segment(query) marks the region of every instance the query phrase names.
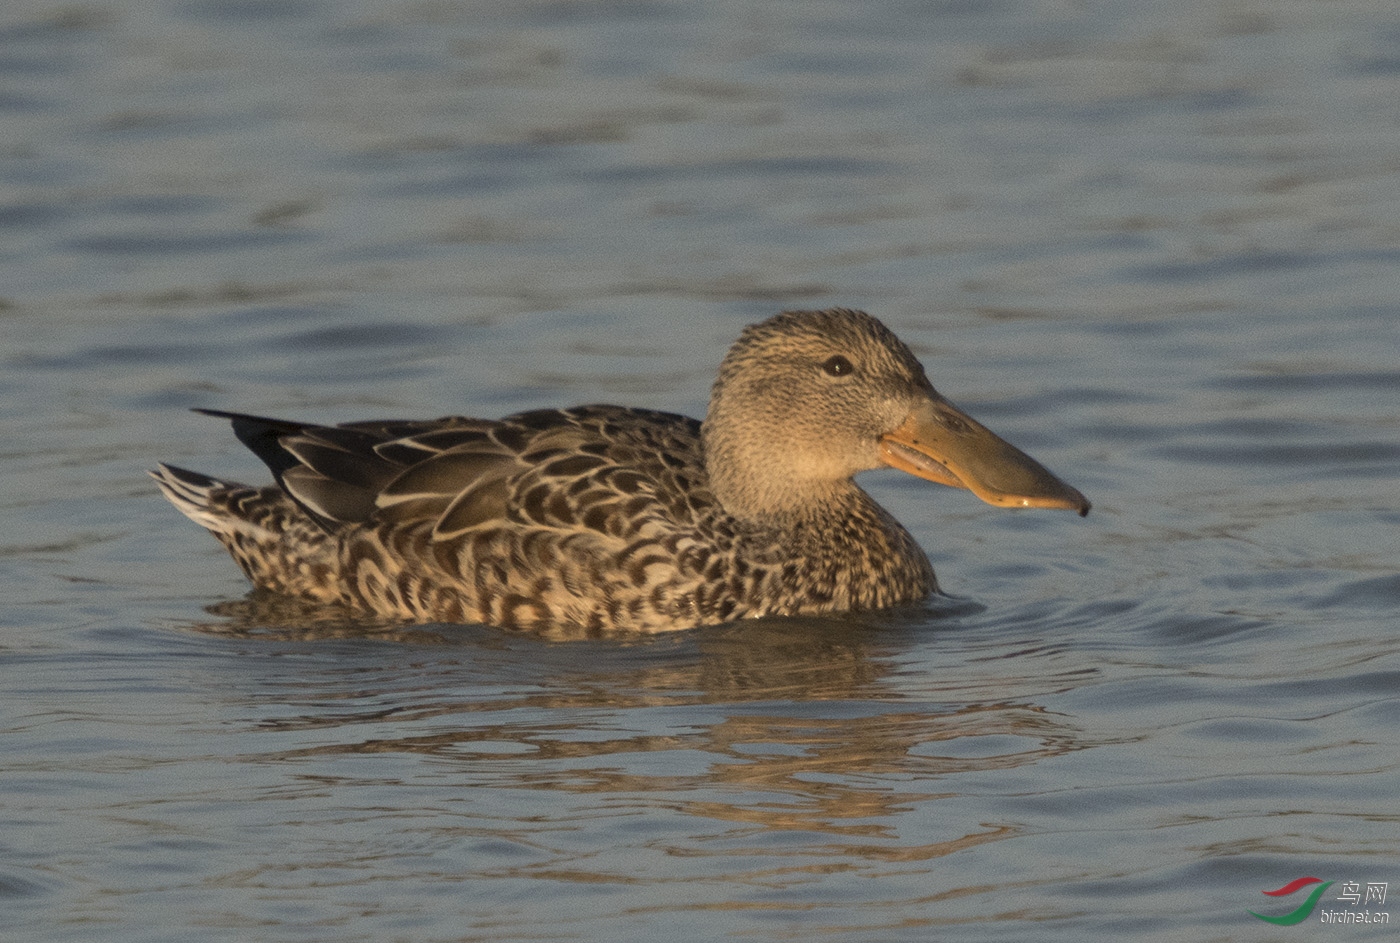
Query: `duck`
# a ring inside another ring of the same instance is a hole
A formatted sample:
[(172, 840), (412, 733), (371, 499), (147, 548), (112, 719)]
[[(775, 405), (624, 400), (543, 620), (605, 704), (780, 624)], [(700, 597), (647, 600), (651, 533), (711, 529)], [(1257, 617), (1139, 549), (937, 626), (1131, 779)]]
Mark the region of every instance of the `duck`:
[(162, 463), (150, 473), (173, 506), (217, 537), (256, 589), (407, 623), (463, 623), (586, 636), (671, 631), (765, 617), (818, 616), (915, 604), (940, 590), (927, 555), (908, 531), (853, 480), (860, 472), (890, 467), (932, 482), (966, 490), (995, 507), (1091, 510), (1085, 496), (938, 394), (911, 349), (878, 319), (858, 309), (787, 311), (745, 328), (721, 362), (704, 419), (612, 404), (530, 410), (494, 420), (453, 416), (428, 420), (383, 420), (317, 425), (212, 409), (195, 411), (231, 421), (234, 434), (268, 466), (275, 484), (253, 487)]

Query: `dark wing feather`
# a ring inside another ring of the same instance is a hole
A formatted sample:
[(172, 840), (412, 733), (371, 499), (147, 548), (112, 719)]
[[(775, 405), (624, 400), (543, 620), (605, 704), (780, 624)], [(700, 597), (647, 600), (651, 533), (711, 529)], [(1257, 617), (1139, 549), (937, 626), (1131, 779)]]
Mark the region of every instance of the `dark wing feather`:
[(197, 413), (231, 420), (235, 435), (266, 464), (279, 481), (283, 473), (299, 464), (295, 457), (281, 447), (280, 441), (283, 436), (296, 434), (304, 428), (302, 424), (226, 411), (202, 408), (195, 408)]
[(345, 429), (309, 428), (301, 434), (284, 438), (280, 444), (306, 468), (329, 480), (374, 493), (397, 473), (397, 465), (385, 459), (375, 451), (376, 442), (361, 432), (353, 436), (344, 435)]
[(441, 453), (439, 445), (411, 445), (413, 435), (440, 435), (449, 432), (482, 436), (483, 421), (453, 418), (430, 421), (378, 421), (329, 426), (293, 422), (219, 410), (199, 409), (201, 413), (231, 420), (236, 435), (269, 467), (281, 488), (324, 529), (331, 533), (343, 525), (368, 522), (378, 509), (377, 497), (408, 465)]
[(282, 490), (314, 518), (323, 529), (332, 532), (341, 524), (364, 520), (374, 511), (373, 491), (327, 477), (306, 466), (295, 466), (281, 475), (279, 481)]
[(689, 519), (696, 503), (708, 500), (708, 492), (691, 490), (704, 475), (699, 445), (699, 423), (684, 417), (616, 407), (584, 407), (572, 410), (538, 410), (496, 421), (449, 417), (440, 420), (359, 422), (331, 427), (297, 423), (214, 410), (197, 411), (233, 420), (236, 435), (269, 466), (282, 489), (329, 533), (349, 524), (407, 524), (417, 521), (434, 521), (433, 537), (442, 541), (495, 521), (530, 527), (587, 529), (627, 538), (649, 518)]
[(218, 410), (200, 409), (196, 412), (231, 420), (236, 435), (270, 468), (280, 487), (324, 529), (331, 532), (342, 524), (364, 520), (374, 509), (374, 496), (380, 487), (397, 472), (392, 464), (378, 457), (373, 450), (379, 439), (373, 430), (318, 426)]
[(505, 519), (509, 511), (512, 495), (509, 481), (504, 475), (477, 479), (455, 497), (441, 514), (434, 528), (433, 537), (438, 540), (446, 540), (487, 523)]
[(485, 488), (498, 496), (489, 513), (486, 506), (479, 506), (477, 513), (481, 520), (504, 515), (505, 480), (522, 470), (515, 455), (502, 451), (488, 451), (482, 446), (490, 443), (474, 443), (468, 446), (428, 457), (405, 469), (379, 492), (376, 501), (379, 519), (401, 522), (424, 519), (439, 519), (460, 496)]

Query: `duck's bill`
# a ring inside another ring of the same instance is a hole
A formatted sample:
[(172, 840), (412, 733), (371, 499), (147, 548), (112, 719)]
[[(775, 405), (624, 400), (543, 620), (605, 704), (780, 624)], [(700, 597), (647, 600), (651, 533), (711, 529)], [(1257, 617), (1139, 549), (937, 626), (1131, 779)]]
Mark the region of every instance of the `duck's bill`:
[(887, 465), (930, 481), (970, 490), (988, 504), (1001, 507), (1064, 508), (1086, 516), (1092, 505), (1079, 491), (1062, 482), (1039, 463), (998, 436), (939, 396), (918, 407), (900, 427), (880, 438), (880, 456)]

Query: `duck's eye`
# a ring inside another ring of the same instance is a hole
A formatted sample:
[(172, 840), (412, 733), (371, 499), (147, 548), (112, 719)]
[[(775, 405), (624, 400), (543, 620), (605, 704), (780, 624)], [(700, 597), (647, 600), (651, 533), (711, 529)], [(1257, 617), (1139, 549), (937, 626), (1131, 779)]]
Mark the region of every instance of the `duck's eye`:
[(837, 354), (827, 359), (822, 365), (823, 371), (828, 375), (834, 377), (843, 377), (852, 374), (855, 369), (850, 360), (844, 356)]

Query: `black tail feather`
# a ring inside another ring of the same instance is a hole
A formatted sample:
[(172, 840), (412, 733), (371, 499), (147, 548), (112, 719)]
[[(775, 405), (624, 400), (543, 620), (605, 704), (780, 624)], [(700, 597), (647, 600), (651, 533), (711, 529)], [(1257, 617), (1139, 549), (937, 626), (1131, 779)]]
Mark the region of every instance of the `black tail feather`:
[(265, 463), (280, 483), (285, 472), (300, 464), (299, 460), (281, 445), (281, 439), (285, 436), (299, 434), (308, 428), (308, 424), (298, 423), (234, 412), (205, 408), (194, 408), (195, 412), (214, 417), (230, 419), (237, 438)]

